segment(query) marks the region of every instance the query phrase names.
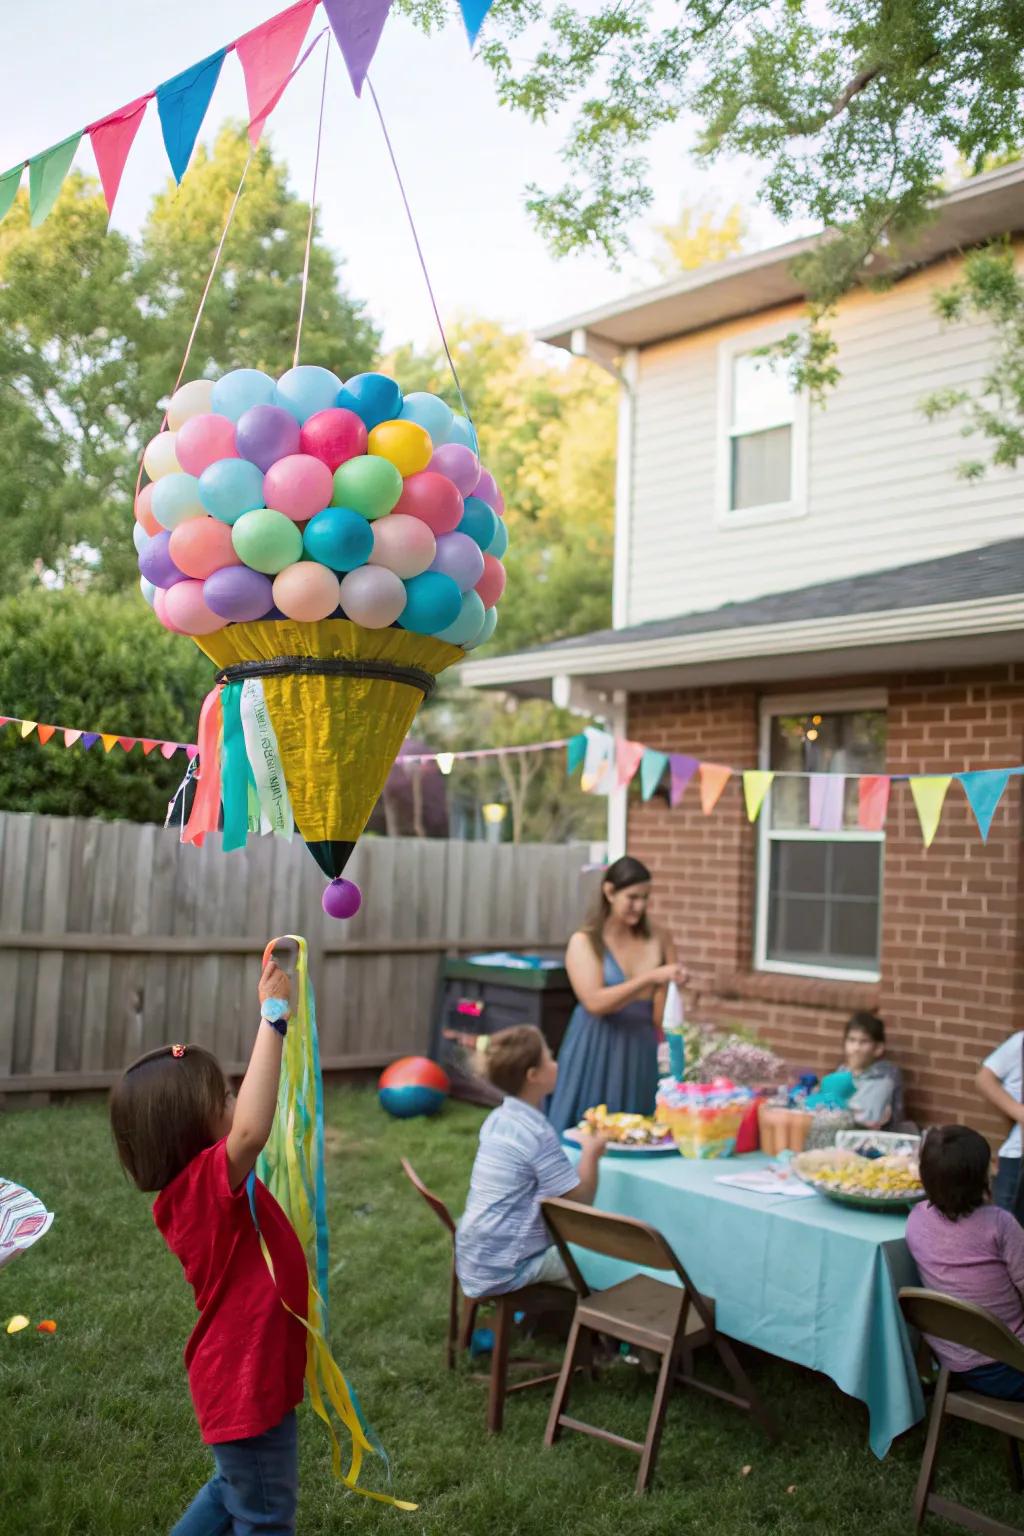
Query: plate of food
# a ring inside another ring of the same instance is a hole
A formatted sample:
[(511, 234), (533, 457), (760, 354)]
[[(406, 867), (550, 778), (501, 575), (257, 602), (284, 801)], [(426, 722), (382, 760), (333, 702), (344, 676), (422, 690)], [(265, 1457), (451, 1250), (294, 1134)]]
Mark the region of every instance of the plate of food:
[(607, 1141), (607, 1153), (617, 1155), (646, 1155), (664, 1153), (676, 1153), (676, 1146), (668, 1126), (661, 1124), (655, 1117), (623, 1112), (610, 1112), (604, 1104), (587, 1110), (578, 1127), (568, 1129), (564, 1134), (564, 1139), (579, 1146), (587, 1132), (601, 1136)]
[(906, 1155), (891, 1154), (875, 1157), (866, 1157), (839, 1147), (802, 1153), (793, 1159), (792, 1166), (795, 1174), (819, 1193), (835, 1202), (869, 1210), (894, 1212), (905, 1209), (925, 1198), (916, 1159)]

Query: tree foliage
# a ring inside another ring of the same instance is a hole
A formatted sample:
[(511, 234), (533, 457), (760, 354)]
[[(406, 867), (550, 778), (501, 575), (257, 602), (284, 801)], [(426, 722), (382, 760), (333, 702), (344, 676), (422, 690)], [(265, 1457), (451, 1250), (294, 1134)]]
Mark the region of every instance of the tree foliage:
[(666, 278), (683, 271), (696, 270), (739, 254), (744, 248), (747, 232), (747, 221), (739, 204), (733, 204), (722, 212), (713, 207), (682, 207), (676, 221), (653, 226), (660, 246), (655, 259), (657, 267)]

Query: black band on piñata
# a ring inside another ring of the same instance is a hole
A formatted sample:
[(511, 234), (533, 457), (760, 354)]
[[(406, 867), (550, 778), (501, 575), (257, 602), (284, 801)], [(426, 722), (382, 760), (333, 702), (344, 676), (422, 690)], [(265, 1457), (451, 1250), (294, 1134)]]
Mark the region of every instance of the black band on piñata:
[(435, 677), (425, 670), (377, 659), (320, 658), (297, 656), (284, 656), (265, 660), (249, 660), (221, 669), (216, 676), (216, 682), (225, 684), (259, 678), (298, 674), (303, 675), (342, 676), (387, 680), (413, 687), (429, 698), (435, 686)]

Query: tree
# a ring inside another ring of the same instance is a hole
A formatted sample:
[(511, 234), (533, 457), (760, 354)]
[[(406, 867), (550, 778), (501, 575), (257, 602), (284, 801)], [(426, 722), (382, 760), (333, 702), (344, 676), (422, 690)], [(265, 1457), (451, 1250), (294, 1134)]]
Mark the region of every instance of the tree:
[[(213, 668), (192, 643), (168, 633), (157, 624), (140, 597), (38, 591), (0, 601), (0, 697), (11, 716), (114, 734), (188, 742), (194, 739), (199, 702), (212, 683)], [(129, 755), (117, 746), (107, 755), (99, 742), (88, 752), (79, 744), (65, 749), (59, 735), (44, 745), (34, 736), (23, 740), (12, 725), (0, 732), (0, 804), (6, 810), (163, 822), (169, 801), (185, 772), (185, 756), (179, 753), (167, 762), (158, 752), (145, 757), (137, 746)]]
[(683, 207), (674, 223), (655, 225), (654, 230), (660, 246), (655, 262), (661, 274), (668, 278), (682, 271), (696, 270), (738, 254), (743, 250), (747, 233), (746, 219), (739, 205), (734, 203), (720, 215), (714, 207)]

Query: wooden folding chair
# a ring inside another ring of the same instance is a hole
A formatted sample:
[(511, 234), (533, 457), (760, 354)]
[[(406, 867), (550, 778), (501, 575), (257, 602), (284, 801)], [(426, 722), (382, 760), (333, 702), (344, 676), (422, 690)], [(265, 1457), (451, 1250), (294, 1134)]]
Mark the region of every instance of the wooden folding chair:
[[(1023, 1489), (1019, 1443), (1024, 1437), (1024, 1403), (1004, 1400), (950, 1386), (950, 1371), (941, 1362), (914, 1501), (914, 1524), (919, 1529), (929, 1512), (984, 1536), (1022, 1536), (1022, 1528), (1008, 1526), (931, 1492), (940, 1442), (947, 1417), (971, 1420), (997, 1432), (1003, 1437), (1011, 1484), (1018, 1493)], [(966, 1347), (1000, 1363), (1024, 1372), (1024, 1343), (1000, 1320), (980, 1306), (923, 1288), (904, 1288), (899, 1291), (899, 1302), (907, 1323), (928, 1337)]]
[(502, 1431), (506, 1396), (510, 1394), (550, 1383), (558, 1379), (558, 1372), (551, 1372), (525, 1380), (508, 1383), (509, 1367), (545, 1365), (544, 1361), (509, 1355), (516, 1313), (536, 1314), (548, 1311), (566, 1311), (573, 1294), (564, 1288), (548, 1285), (536, 1285), (493, 1297), (468, 1298), (462, 1293), (457, 1274), (455, 1258), (456, 1225), (444, 1201), (425, 1186), (408, 1160), (403, 1158), (400, 1163), (409, 1181), (438, 1217), (451, 1238), (451, 1262), (448, 1324), (445, 1343), (446, 1368), (454, 1370), (458, 1354), (469, 1349), (480, 1307), (494, 1307), (494, 1342), (489, 1376), (485, 1378), (489, 1383), (487, 1426), (489, 1432), (498, 1433)]
[[(714, 1300), (697, 1292), (670, 1245), (656, 1229), (639, 1221), (561, 1199), (542, 1201), (542, 1212), (575, 1286), (577, 1301), (568, 1343), (545, 1434), (546, 1444), (552, 1445), (566, 1427), (632, 1451), (641, 1457), (635, 1492), (645, 1493), (653, 1474), (673, 1383), (685, 1384), (753, 1414), (771, 1437), (776, 1434), (775, 1426), (757, 1396), (729, 1341), (716, 1330)], [(645, 1439), (642, 1444), (568, 1416), (566, 1410), (578, 1351), (599, 1333), (659, 1355), (661, 1363)], [(607, 1289), (592, 1293), (582, 1276), (570, 1248), (570, 1244), (640, 1267), (673, 1273), (679, 1284), (673, 1284), (639, 1273)], [(704, 1345), (714, 1346), (737, 1391), (727, 1392), (693, 1376), (693, 1354)]]

